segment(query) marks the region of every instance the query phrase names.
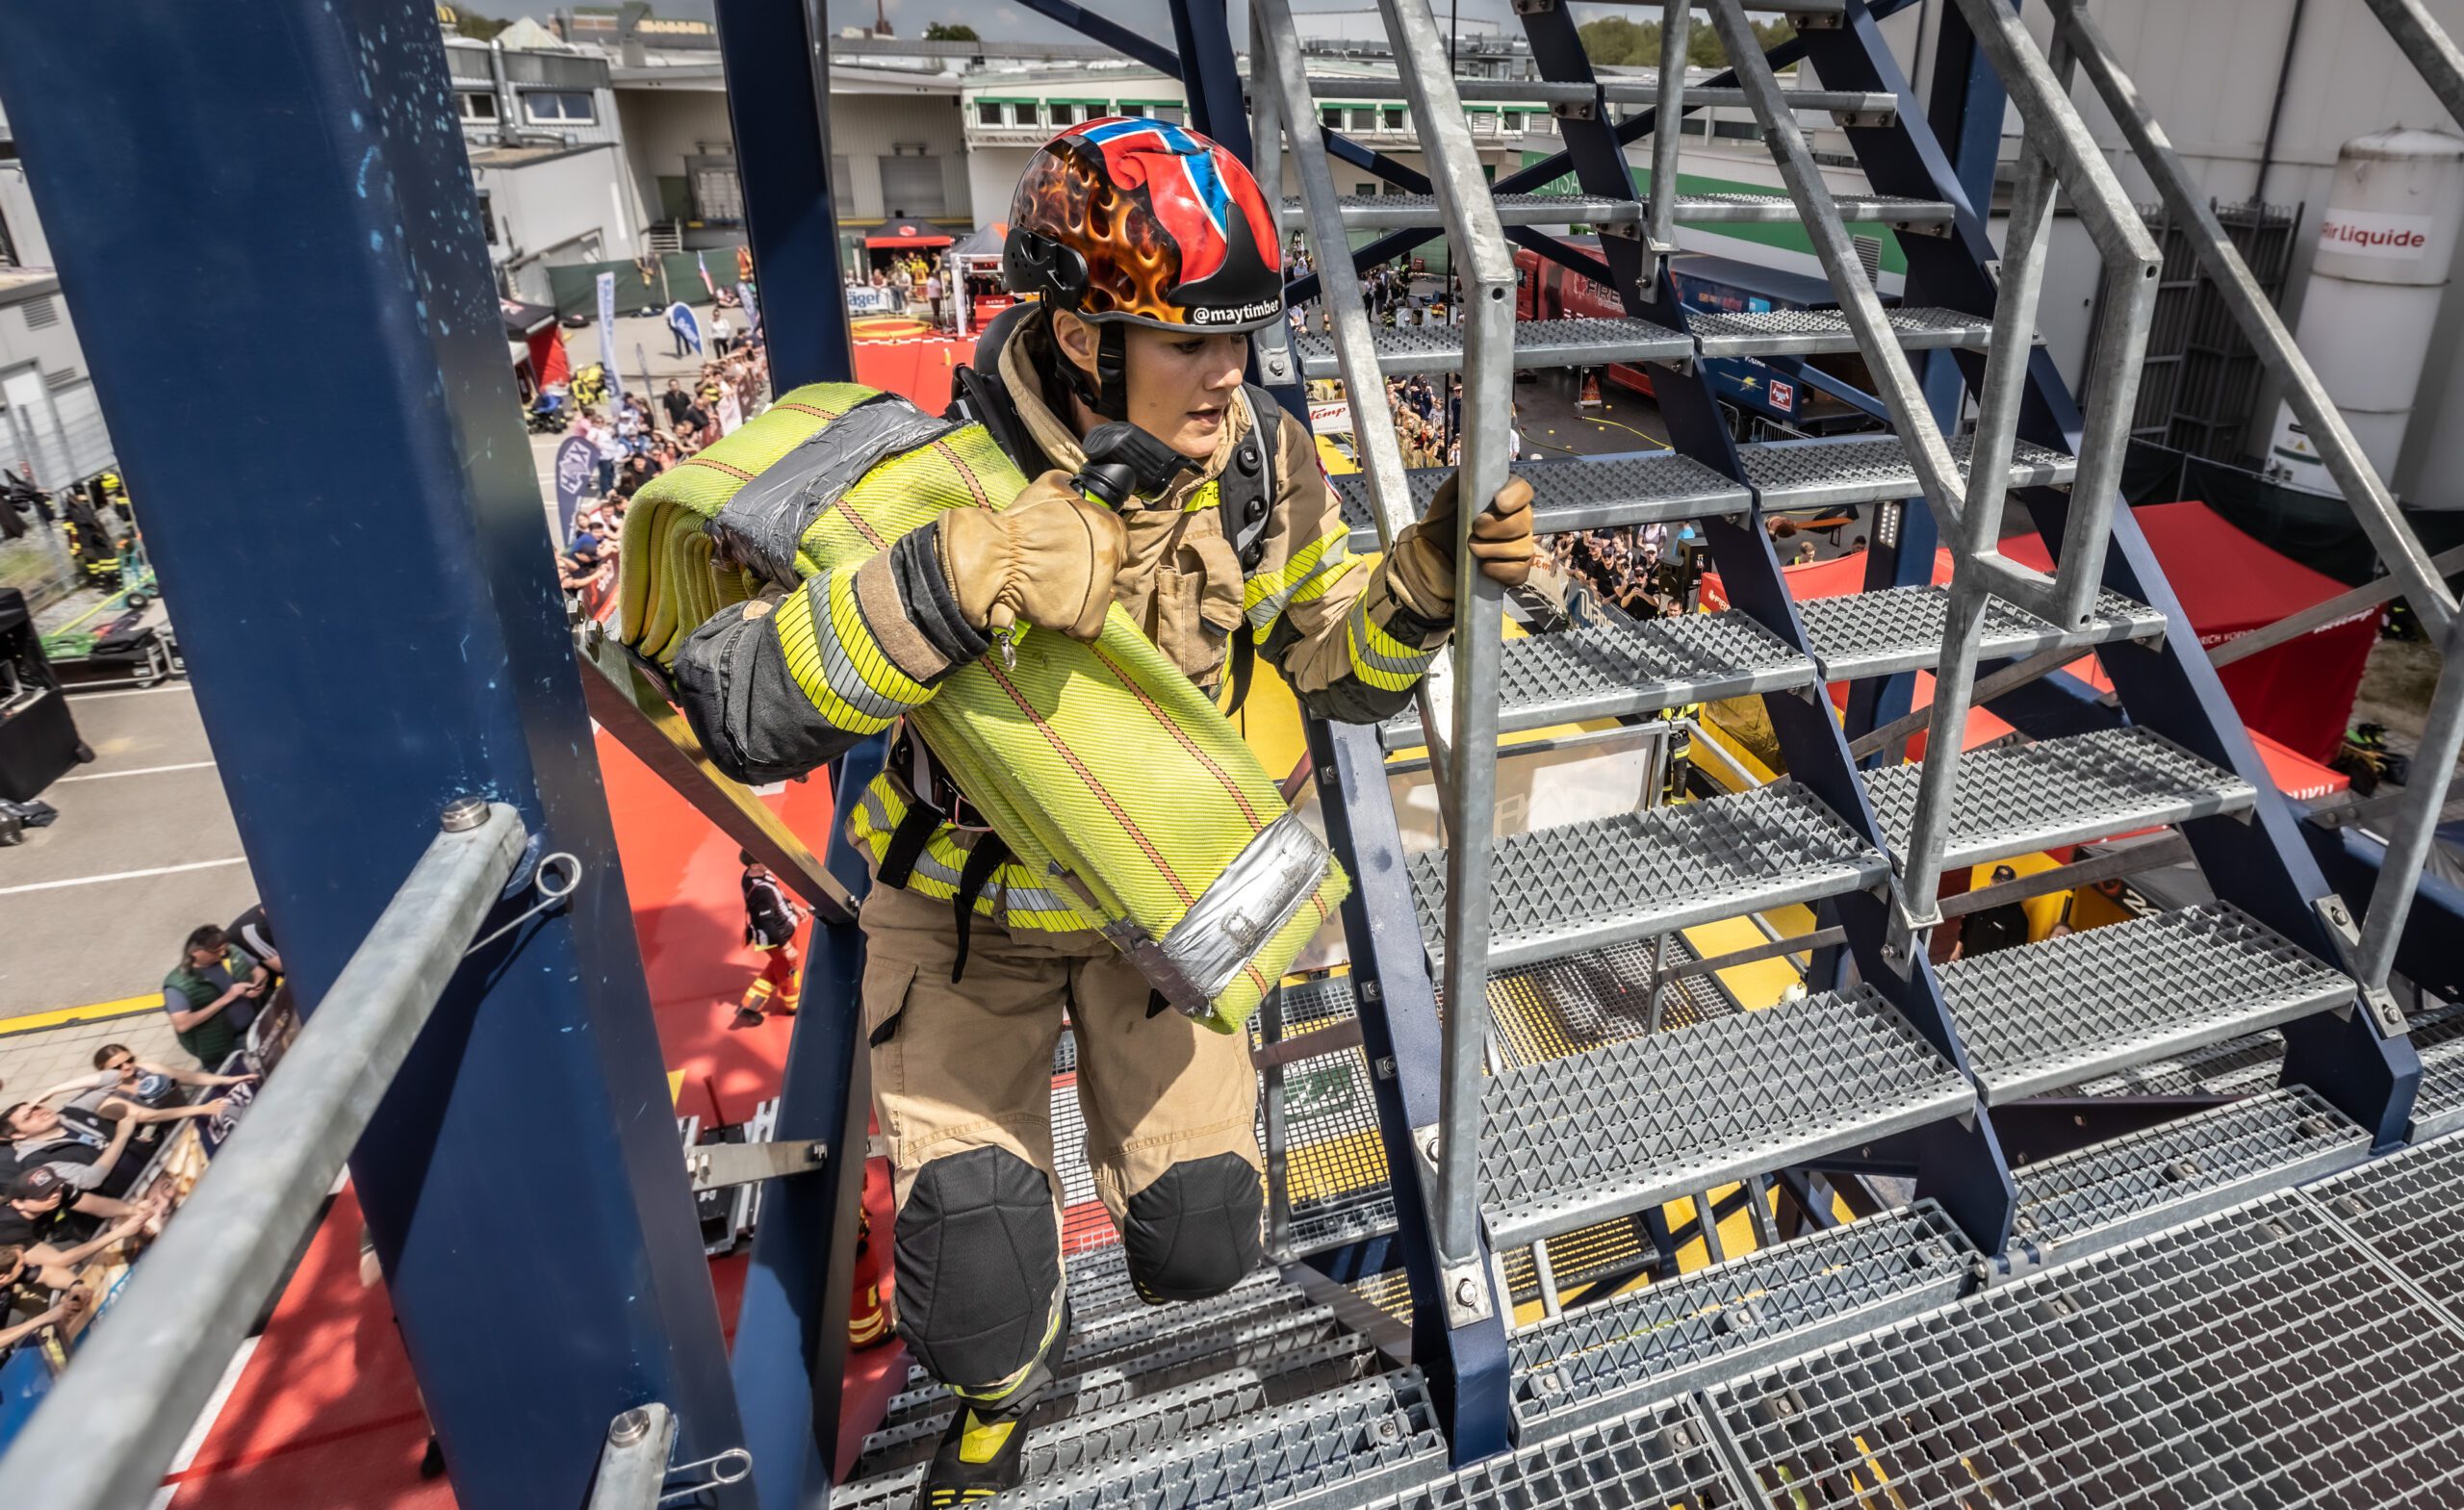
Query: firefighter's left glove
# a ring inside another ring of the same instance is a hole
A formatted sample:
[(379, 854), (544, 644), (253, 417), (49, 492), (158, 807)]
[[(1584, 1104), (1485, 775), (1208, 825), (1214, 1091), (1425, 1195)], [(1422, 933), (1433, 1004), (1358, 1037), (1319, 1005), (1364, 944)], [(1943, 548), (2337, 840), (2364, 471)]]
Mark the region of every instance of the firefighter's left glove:
[(1028, 486), (1006, 509), (964, 508), (948, 511), (936, 520), (938, 562), (951, 594), (969, 627), (998, 635), (1019, 623), (1060, 631), (1087, 643), (1098, 638), (1127, 548), (1126, 530), (1117, 517), (1079, 497), (1065, 473), (1054, 470)]
[[(1440, 484), (1425, 514), (1398, 540), (1392, 553), (1392, 570), (1410, 604), (1434, 616), (1451, 616), (1454, 594), (1453, 550), (1457, 525), (1457, 473), (1450, 474)], [(1532, 491), (1528, 483), (1511, 475), (1487, 506), (1471, 523), (1470, 550), (1483, 576), (1510, 590), (1524, 585), (1529, 575), (1533, 534)]]

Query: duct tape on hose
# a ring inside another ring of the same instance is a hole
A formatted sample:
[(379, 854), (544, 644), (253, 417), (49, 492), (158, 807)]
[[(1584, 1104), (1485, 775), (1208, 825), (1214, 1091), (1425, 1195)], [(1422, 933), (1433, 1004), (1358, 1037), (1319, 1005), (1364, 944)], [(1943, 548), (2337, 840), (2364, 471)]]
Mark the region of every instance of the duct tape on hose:
[(1261, 829), (1160, 942), (1140, 932), (1114, 941), (1177, 1011), (1202, 1020), (1217, 1015), (1215, 1003), (1244, 968), (1293, 919), (1325, 881), (1332, 859), (1326, 844), (1293, 813), (1287, 813)]
[(886, 394), (860, 404), (743, 485), (705, 526), (725, 561), (751, 569), (772, 584), (792, 589), (804, 578), (797, 567), (799, 545), (813, 521), (857, 480), (884, 461), (928, 444), (958, 426), (928, 415), (905, 398)]

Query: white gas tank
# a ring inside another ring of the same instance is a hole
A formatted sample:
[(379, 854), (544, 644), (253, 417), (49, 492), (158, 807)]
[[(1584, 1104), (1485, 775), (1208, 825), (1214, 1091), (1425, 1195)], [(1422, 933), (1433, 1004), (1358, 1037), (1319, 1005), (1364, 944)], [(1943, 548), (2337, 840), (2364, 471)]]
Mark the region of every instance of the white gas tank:
[[(2358, 137), (2342, 147), (2295, 339), (2381, 478), (2392, 473), (2410, 419), (2464, 212), (2464, 139), (2440, 132), (2398, 128)], [(2267, 462), (2288, 486), (2330, 496), (2342, 495), (2289, 406), (2280, 406)]]

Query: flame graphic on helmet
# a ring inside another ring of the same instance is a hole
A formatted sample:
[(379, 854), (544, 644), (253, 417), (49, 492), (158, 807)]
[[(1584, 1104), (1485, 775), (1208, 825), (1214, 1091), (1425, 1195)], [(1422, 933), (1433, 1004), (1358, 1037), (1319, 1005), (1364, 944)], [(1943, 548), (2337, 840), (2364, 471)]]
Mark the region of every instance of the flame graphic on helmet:
[(1091, 319), (1124, 318), (1148, 323), (1226, 327), (1257, 323), (1260, 305), (1280, 302), (1280, 247), (1262, 195), (1245, 166), (1220, 147), (1194, 132), (1150, 120), (1116, 117), (1090, 122), (1055, 138), (1030, 161), (1013, 199), (1011, 226), (1048, 237), (1078, 252), (1089, 273), (1078, 312)]

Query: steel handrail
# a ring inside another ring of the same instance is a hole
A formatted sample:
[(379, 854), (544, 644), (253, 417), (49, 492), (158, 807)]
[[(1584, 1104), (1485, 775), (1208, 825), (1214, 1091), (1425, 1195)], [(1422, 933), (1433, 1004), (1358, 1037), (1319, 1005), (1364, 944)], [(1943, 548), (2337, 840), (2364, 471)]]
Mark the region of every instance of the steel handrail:
[(188, 1198), (147, 1252), (0, 1464), (0, 1503), (56, 1510), (118, 1510), (149, 1500), (256, 1317), (288, 1276), (290, 1261), (319, 1218), (335, 1180), (516, 867), (527, 836), (515, 808), (465, 800), (448, 810), (447, 828), (432, 840)]

